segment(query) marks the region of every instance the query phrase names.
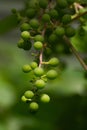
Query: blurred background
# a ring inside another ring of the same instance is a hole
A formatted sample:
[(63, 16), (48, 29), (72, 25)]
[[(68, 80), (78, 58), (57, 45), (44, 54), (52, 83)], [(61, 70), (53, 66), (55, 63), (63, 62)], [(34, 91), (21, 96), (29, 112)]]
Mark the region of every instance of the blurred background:
[(4, 22), (10, 18), (8, 18), (11, 14), (11, 8), (15, 8), (19, 10), (23, 8), (24, 4), (24, 0), (0, 0), (0, 28), (3, 24), (4, 26), (2, 30), (1, 28), (2, 32), (0, 30), (0, 130), (87, 130), (87, 81), (84, 75), (84, 71), (80, 64), (77, 60), (73, 55), (64, 56), (64, 55), (59, 57), (62, 61), (66, 62), (65, 69), (60, 69), (62, 70), (60, 74), (56, 80), (52, 81), (47, 84), (47, 89), (43, 90), (51, 96), (51, 102), (48, 104), (40, 104), (40, 108), (38, 112), (36, 114), (32, 114), (30, 113), (28, 108), (28, 104), (23, 103), (21, 100), (21, 96), (23, 95), (24, 91), (28, 89), (30, 85), (31, 85), (29, 81), (32, 77), (28, 74), (24, 74), (21, 69), (21, 68), (24, 64), (29, 63), (32, 61), (32, 57), (30, 52), (26, 52), (18, 48), (17, 47), (17, 40), (18, 42), (20, 36), (20, 32), (18, 28), (17, 27), (13, 29), (7, 30), (5, 33), (5, 27), (10, 26)]

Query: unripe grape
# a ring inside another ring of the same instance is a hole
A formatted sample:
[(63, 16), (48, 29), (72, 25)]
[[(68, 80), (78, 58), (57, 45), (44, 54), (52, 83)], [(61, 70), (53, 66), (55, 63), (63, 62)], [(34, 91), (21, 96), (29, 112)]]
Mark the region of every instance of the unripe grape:
[(24, 41), (22, 49), (23, 48), (25, 50), (30, 50), (32, 46), (32, 43), (29, 41)]
[(27, 64), (22, 67), (23, 72), (27, 73), (31, 71), (32, 70), (30, 66), (30, 65)]
[(70, 27), (65, 28), (65, 32), (66, 36), (71, 37), (75, 35), (75, 29), (74, 28), (69, 26)]
[(34, 95), (33, 91), (28, 90), (28, 91), (25, 92), (24, 95), (26, 98), (30, 99), (34, 97)]
[(30, 110), (33, 111), (37, 111), (39, 107), (38, 103), (34, 102), (31, 102), (29, 105)]
[(29, 24), (27, 23), (23, 23), (20, 28), (21, 31), (26, 31), (30, 29), (31, 28)]
[(34, 69), (34, 74), (37, 76), (42, 76), (44, 74), (44, 70), (40, 67), (38, 67)]
[(34, 38), (35, 42), (36, 41), (44, 42), (44, 37), (41, 35), (36, 35)]
[(27, 98), (23, 95), (21, 98), (22, 101), (25, 102), (27, 101)]
[(30, 26), (35, 29), (37, 29), (39, 27), (39, 23), (37, 19), (31, 19), (30, 22)]
[(42, 20), (44, 23), (49, 22), (50, 22), (50, 18), (49, 14), (43, 14), (42, 19)]
[(18, 42), (17, 44), (18, 48), (23, 48), (24, 42), (25, 41), (21, 38)]
[(55, 31), (55, 34), (58, 36), (63, 36), (65, 33), (65, 31), (63, 27), (58, 26)]
[(56, 78), (57, 76), (57, 72), (54, 70), (49, 70), (46, 75), (47, 77), (48, 78), (52, 80)]
[(50, 17), (53, 19), (58, 19), (58, 14), (57, 10), (53, 9), (51, 9), (49, 13)]
[(67, 23), (71, 22), (71, 15), (67, 14), (65, 14), (62, 18), (62, 22), (65, 24), (69, 24)]
[(58, 7), (61, 8), (66, 8), (68, 5), (67, 1), (65, 0), (57, 0)]
[(53, 33), (49, 36), (48, 41), (51, 43), (56, 43), (58, 38), (57, 38), (56, 34)]
[(39, 65), (35, 62), (32, 62), (30, 65), (32, 69), (34, 69)]
[(36, 15), (36, 10), (33, 8), (29, 8), (26, 12), (27, 17), (32, 18)]
[(25, 40), (31, 39), (29, 38), (31, 37), (29, 32), (28, 31), (24, 31), (21, 33), (21, 37)]
[(41, 50), (43, 46), (42, 42), (38, 41), (37, 40), (34, 44), (34, 48), (37, 50)]
[(55, 56), (53, 59), (52, 57), (49, 61), (49, 64), (55, 67), (56, 66), (58, 65), (59, 61)]
[(44, 80), (40, 79), (38, 80), (36, 80), (35, 85), (38, 89), (41, 89), (45, 87), (45, 83)]
[(46, 0), (39, 0), (39, 6), (44, 9), (47, 7), (48, 3), (48, 1)]
[(40, 98), (41, 102), (46, 103), (47, 103), (51, 100), (50, 99), (49, 95), (45, 94), (42, 94)]

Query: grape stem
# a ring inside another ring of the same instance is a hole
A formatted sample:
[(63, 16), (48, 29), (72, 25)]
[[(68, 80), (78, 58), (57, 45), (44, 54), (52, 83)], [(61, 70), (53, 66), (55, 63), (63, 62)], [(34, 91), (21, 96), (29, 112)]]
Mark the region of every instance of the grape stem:
[(79, 61), (80, 63), (83, 67), (86, 72), (87, 70), (87, 66), (80, 55), (79, 54), (73, 46), (69, 39), (65, 36), (63, 38), (68, 46), (69, 46), (72, 51), (76, 57)]

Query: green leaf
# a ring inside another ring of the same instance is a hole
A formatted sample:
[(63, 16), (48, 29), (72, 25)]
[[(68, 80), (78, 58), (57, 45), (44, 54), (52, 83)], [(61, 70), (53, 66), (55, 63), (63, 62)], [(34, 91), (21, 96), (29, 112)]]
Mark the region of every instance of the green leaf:
[(7, 32), (14, 28), (18, 25), (17, 18), (15, 15), (11, 15), (1, 20), (0, 21), (0, 34), (6, 33)]

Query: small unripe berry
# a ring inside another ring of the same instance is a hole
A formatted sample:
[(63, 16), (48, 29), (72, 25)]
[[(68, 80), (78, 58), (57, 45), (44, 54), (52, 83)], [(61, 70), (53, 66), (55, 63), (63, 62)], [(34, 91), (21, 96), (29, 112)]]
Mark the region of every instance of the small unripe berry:
[(43, 46), (42, 42), (38, 41), (37, 40), (34, 44), (34, 48), (37, 50), (41, 50)]
[(21, 38), (18, 42), (17, 44), (18, 48), (23, 48), (24, 42), (25, 41)]
[(67, 1), (65, 0), (57, 0), (58, 6), (60, 8), (66, 8), (68, 5)]
[(34, 102), (31, 102), (29, 106), (30, 110), (33, 111), (37, 111), (39, 107), (38, 103)]
[(40, 67), (38, 67), (34, 69), (34, 74), (37, 76), (42, 76), (44, 74), (44, 70)]
[(49, 13), (50, 17), (53, 19), (58, 19), (58, 14), (57, 10), (53, 9), (51, 9)]
[(27, 23), (23, 23), (20, 28), (21, 31), (26, 31), (30, 29), (31, 28), (29, 24)]
[(40, 79), (35, 82), (35, 86), (39, 89), (41, 89), (45, 87), (45, 83), (44, 80)]
[(27, 98), (23, 95), (21, 98), (22, 101), (25, 102), (27, 101)]
[(65, 14), (62, 18), (62, 22), (65, 24), (69, 24), (67, 23), (71, 22), (71, 15), (67, 14)]
[(32, 18), (36, 15), (36, 10), (33, 8), (29, 8), (26, 12), (27, 17)]
[(70, 27), (65, 28), (65, 32), (66, 36), (71, 37), (75, 35), (75, 29), (74, 28), (69, 26)]
[(51, 100), (50, 99), (49, 95), (45, 94), (42, 94), (40, 99), (42, 103), (43, 101), (43, 103), (47, 103)]
[(49, 14), (43, 14), (42, 19), (43, 22), (50, 22), (50, 18)]
[(56, 78), (57, 76), (57, 72), (54, 70), (49, 70), (46, 75), (48, 79), (51, 79), (52, 80)]
[(32, 46), (32, 43), (29, 41), (24, 41), (22, 49), (23, 48), (25, 50), (30, 50)]
[(48, 41), (53, 44), (57, 42), (57, 38), (58, 39), (56, 34), (52, 33), (48, 38)]
[(28, 31), (24, 31), (21, 33), (21, 37), (25, 40), (31, 39), (29, 38), (31, 37), (29, 32)]
[(30, 66), (30, 65), (27, 64), (22, 67), (23, 72), (27, 73), (31, 71), (32, 70)]
[(34, 97), (34, 95), (33, 91), (28, 90), (28, 91), (25, 92), (24, 95), (26, 98), (30, 99)]
[(32, 69), (34, 69), (39, 65), (35, 62), (32, 62), (30, 65)]
[(39, 23), (37, 19), (31, 19), (30, 22), (30, 26), (35, 29), (37, 29), (39, 27)]
[(63, 27), (57, 27), (55, 31), (55, 34), (58, 36), (63, 36), (65, 33), (65, 31)]
[(47, 7), (48, 3), (48, 1), (46, 0), (39, 0), (39, 6), (44, 9)]
[(41, 35), (36, 35), (34, 38), (35, 42), (36, 41), (44, 42), (44, 37)]
[(56, 66), (58, 65), (59, 61), (55, 56), (53, 59), (52, 57), (49, 61), (49, 64), (55, 67)]

